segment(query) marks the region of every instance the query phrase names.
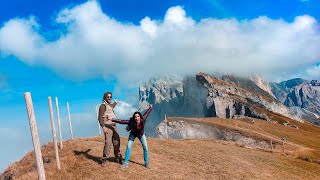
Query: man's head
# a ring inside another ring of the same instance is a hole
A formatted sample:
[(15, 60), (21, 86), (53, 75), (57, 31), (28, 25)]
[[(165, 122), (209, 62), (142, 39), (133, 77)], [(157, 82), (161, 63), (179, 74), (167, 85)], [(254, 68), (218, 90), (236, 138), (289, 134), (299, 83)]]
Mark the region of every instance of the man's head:
[(105, 92), (103, 96), (103, 98), (106, 102), (111, 103), (112, 101), (112, 93), (110, 92)]

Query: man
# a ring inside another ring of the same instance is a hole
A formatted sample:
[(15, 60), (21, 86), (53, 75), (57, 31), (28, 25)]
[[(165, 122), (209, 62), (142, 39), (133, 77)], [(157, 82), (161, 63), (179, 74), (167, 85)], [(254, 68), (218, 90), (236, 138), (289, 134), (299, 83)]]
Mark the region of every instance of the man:
[(116, 99), (113, 104), (112, 101), (112, 93), (110, 92), (106, 92), (105, 94), (104, 92), (102, 103), (99, 108), (99, 114), (98, 118), (100, 125), (103, 129), (103, 130), (105, 137), (105, 142), (103, 152), (102, 164), (101, 164), (103, 167), (106, 166), (109, 156), (111, 148), (111, 144), (113, 144), (115, 157), (118, 163), (122, 164), (122, 156), (120, 153), (120, 139), (116, 123), (112, 122), (111, 119), (116, 117), (113, 110), (116, 105), (118, 101)]

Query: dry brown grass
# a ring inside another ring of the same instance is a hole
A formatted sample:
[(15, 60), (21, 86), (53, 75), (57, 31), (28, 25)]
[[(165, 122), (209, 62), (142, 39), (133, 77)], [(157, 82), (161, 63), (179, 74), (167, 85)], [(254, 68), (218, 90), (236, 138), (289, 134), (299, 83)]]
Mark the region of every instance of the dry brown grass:
[[(188, 140), (172, 140), (148, 138), (150, 165), (151, 169), (149, 170), (144, 167), (142, 148), (139, 141), (135, 141), (132, 151), (131, 161), (128, 169), (122, 170), (119, 164), (111, 162), (105, 167), (100, 167), (100, 158), (103, 145), (103, 137), (94, 137), (71, 140), (64, 143), (64, 149), (60, 150), (61, 165), (62, 169), (58, 172), (54, 158), (54, 150), (52, 142), (42, 148), (43, 157), (51, 159), (50, 163), (45, 164), (46, 175), (47, 179), (148, 179), (316, 179), (320, 179), (320, 164), (312, 163), (283, 154), (241, 147), (232, 142), (210, 140), (206, 139)], [(14, 173), (14, 179), (37, 179), (34, 157), (33, 153), (28, 153), (24, 158), (11, 166), (8, 170)], [(252, 126), (250, 124), (245, 124), (238, 122), (228, 120), (231, 124), (244, 129)], [(127, 138), (121, 138), (121, 150), (124, 154)], [(205, 121), (213, 121), (209, 119), (201, 119)], [(227, 124), (219, 120), (219, 124)], [(264, 129), (267, 133), (269, 128)]]
[(169, 118), (168, 121), (175, 121), (180, 120), (191, 121), (195, 121), (199, 123), (204, 123), (217, 127), (221, 129), (225, 129), (237, 132), (245, 136), (253, 138), (257, 140), (262, 140), (268, 142), (272, 140), (275, 145), (274, 152), (281, 153), (283, 147), (280, 138), (285, 137), (287, 141), (285, 143), (285, 150), (286, 154), (291, 156), (295, 158), (303, 159), (310, 162), (320, 163), (320, 128), (309, 124), (310, 123), (303, 123), (295, 121), (278, 114), (272, 113), (274, 119), (280, 121), (287, 121), (299, 127), (299, 129), (294, 128), (285, 126), (281, 124), (277, 124), (258, 119), (256, 119), (254, 124), (232, 119), (214, 118)]

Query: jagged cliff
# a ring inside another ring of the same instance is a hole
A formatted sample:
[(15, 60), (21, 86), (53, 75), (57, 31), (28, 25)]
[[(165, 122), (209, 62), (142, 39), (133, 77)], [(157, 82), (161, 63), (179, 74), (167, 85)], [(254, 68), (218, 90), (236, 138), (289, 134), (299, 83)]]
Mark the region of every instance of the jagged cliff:
[(264, 109), (284, 115), (288, 117), (293, 117), (288, 108), (279, 102), (270, 94), (262, 89), (253, 82), (248, 79), (231, 76), (223, 76), (221, 80), (219, 79), (204, 73), (198, 73), (195, 78), (204, 85), (208, 89), (209, 93), (206, 99), (209, 116), (227, 118), (231, 118), (235, 115), (243, 115), (267, 120), (270, 118), (267, 115), (260, 112), (258, 108)]
[(150, 119), (146, 126), (146, 132), (148, 136), (155, 136), (155, 129), (158, 124), (163, 121), (165, 114), (172, 116), (197, 117), (203, 117), (207, 114), (205, 106), (206, 97), (208, 93), (205, 87), (193, 77), (186, 77), (182, 80), (172, 76), (163, 76), (161, 77), (153, 78), (149, 81), (142, 84), (139, 89), (140, 101), (140, 106), (141, 110), (145, 110), (149, 102), (154, 105), (153, 111), (150, 115), (149, 119)]
[[(290, 107), (299, 107), (304, 108), (304, 111), (307, 111), (308, 114), (317, 118), (319, 118), (320, 112), (320, 86), (319, 81), (315, 80), (313, 80), (309, 81), (298, 78), (297, 79), (293, 79), (279, 83), (271, 83), (272, 90), (275, 95), (277, 99), (287, 106)], [(314, 123), (320, 125), (320, 123), (316, 121), (311, 121)], [(313, 118), (308, 118), (311, 119)]]
[[(288, 95), (294, 93), (289, 90), (283, 91), (275, 91), (275, 87), (282, 89), (274, 84), (269, 84), (259, 77), (247, 78), (233, 76), (227, 75), (219, 77), (203, 73), (199, 73), (194, 76), (188, 76), (180, 80), (174, 77), (162, 77), (154, 78), (140, 86), (139, 92), (140, 98), (140, 106), (144, 109), (148, 103), (154, 104), (154, 111), (151, 115), (152, 123), (148, 122), (146, 131), (149, 136), (155, 136), (154, 130), (159, 123), (163, 121), (165, 114), (172, 117), (210, 117), (231, 118), (235, 115), (241, 115), (269, 121), (273, 119), (267, 115), (266, 111), (274, 112), (299, 121), (303, 121), (307, 120), (315, 124), (319, 124), (318, 116), (307, 109), (302, 109), (301, 106), (288, 107), (285, 99), (289, 99), (291, 97), (284, 98), (284, 95)], [(302, 93), (304, 101), (309, 99), (307, 98), (318, 96), (317, 91), (313, 90), (312, 93)], [(294, 84), (290, 86), (293, 89), (297, 86)], [(311, 101), (313, 104), (318, 102)]]

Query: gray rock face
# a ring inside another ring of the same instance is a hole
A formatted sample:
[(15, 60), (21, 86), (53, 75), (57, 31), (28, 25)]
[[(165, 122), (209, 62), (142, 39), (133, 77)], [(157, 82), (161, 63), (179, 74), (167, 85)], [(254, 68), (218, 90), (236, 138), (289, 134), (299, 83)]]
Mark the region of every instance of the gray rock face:
[(140, 101), (140, 109), (142, 110), (146, 109), (146, 108), (149, 103), (153, 104), (153, 111), (149, 117), (149, 121), (146, 125), (146, 132), (148, 136), (155, 136), (155, 129), (158, 124), (163, 121), (165, 113), (169, 116), (197, 117), (203, 117), (205, 113), (204, 111), (205, 107), (205, 101), (207, 94), (207, 90), (201, 84), (196, 81), (194, 77), (186, 77), (182, 80), (176, 77), (170, 76), (172, 77), (160, 77), (154, 78), (147, 82), (141, 85), (139, 89)]
[(214, 117), (229, 118), (235, 115), (243, 115), (256, 118), (268, 120), (267, 114), (260, 114), (255, 107), (257, 107), (281, 114), (285, 116), (293, 118), (293, 115), (288, 108), (278, 101), (269, 93), (265, 91), (258, 86), (251, 80), (232, 76), (223, 76), (221, 80), (209, 75), (202, 73), (197, 73), (197, 80), (203, 84), (207, 88), (209, 92), (209, 96), (207, 98), (207, 107), (209, 111), (209, 115)]
[(257, 140), (242, 135), (238, 132), (219, 128), (214, 126), (212, 126), (202, 123), (189, 121), (185, 121), (181, 120), (182, 121), (177, 121), (169, 122), (165, 121), (159, 124), (156, 129), (156, 132), (159, 136), (159, 138), (178, 139), (196, 139), (207, 138), (219, 140), (223, 140), (236, 142), (240, 144), (252, 147), (266, 149), (272, 147), (266, 142), (261, 140)]
[(175, 98), (179, 98), (184, 95), (183, 94), (183, 89), (181, 80), (178, 80), (177, 77), (171, 76), (163, 76), (161, 77), (149, 79), (151, 80), (139, 86), (139, 92), (140, 102), (144, 102), (146, 101), (152, 104), (157, 104), (163, 101), (169, 102), (171, 100)]
[(250, 77), (251, 82), (252, 81), (260, 88), (271, 95), (271, 96), (275, 98), (275, 96), (272, 91), (272, 89), (269, 83), (264, 80), (264, 79), (259, 76), (253, 76), (255, 77)]
[[(303, 110), (295, 111), (299, 114), (300, 113), (305, 113), (303, 114), (307, 116), (307, 118), (315, 119), (311, 117), (319, 117), (320, 113), (320, 90), (319, 81), (315, 80), (309, 81), (301, 79), (291, 79), (291, 80), (280, 82), (282, 83), (271, 83), (272, 90), (276, 97), (284, 104), (289, 107), (299, 107), (305, 109)], [(309, 113), (311, 112), (314, 113), (313, 115)], [(320, 125), (320, 123), (315, 123), (319, 125)]]
[[(154, 104), (154, 109), (149, 118), (149, 121), (146, 126), (146, 133), (150, 136), (156, 136), (155, 129), (163, 120), (165, 115), (172, 117), (210, 117), (231, 118), (235, 115), (240, 115), (267, 120), (271, 119), (265, 114), (265, 110), (275, 112), (299, 121), (308, 120), (317, 125), (317, 112), (320, 103), (315, 99), (310, 100), (310, 97), (318, 97), (319, 93), (318, 86), (304, 85), (304, 80), (299, 79), (278, 85), (272, 84), (269, 85), (261, 79), (242, 78), (233, 76), (225, 76), (219, 77), (213, 76), (203, 73), (199, 73), (195, 76), (188, 76), (181, 80), (174, 77), (162, 77), (154, 78), (140, 86), (139, 92), (141, 109), (146, 109), (148, 103)], [(283, 104), (289, 105), (290, 103), (297, 104), (301, 104), (301, 106), (294, 108), (289, 108)], [(312, 108), (304, 110), (300, 107), (306, 107), (307, 105)], [(277, 88), (280, 90), (273, 91)]]
[(320, 80), (311, 80), (311, 83), (309, 83), (313, 86), (320, 86)]

